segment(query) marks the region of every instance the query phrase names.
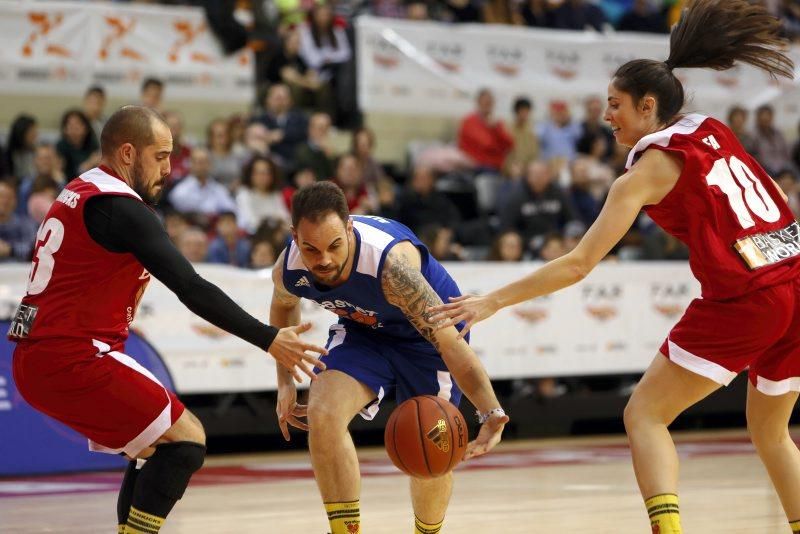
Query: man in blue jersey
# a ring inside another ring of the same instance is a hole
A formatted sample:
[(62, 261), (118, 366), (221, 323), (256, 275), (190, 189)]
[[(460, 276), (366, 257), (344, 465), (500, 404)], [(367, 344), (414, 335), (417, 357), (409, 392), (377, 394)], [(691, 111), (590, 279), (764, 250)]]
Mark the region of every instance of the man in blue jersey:
[[(280, 256), (272, 273), (274, 285), (269, 322), (279, 328), (300, 323), (300, 298), (310, 298), (341, 317), (331, 328), (324, 361), (328, 369), (320, 373), (311, 388), (307, 406), (298, 405), (293, 375), (299, 377), (298, 370), (278, 367), (278, 418), (284, 437), (289, 440), (288, 424), (309, 431), (309, 447), (316, 480), (327, 511), (332, 534), (360, 533), (360, 478), (358, 460), (347, 426), (356, 414), (372, 420), (384, 395), (395, 389), (398, 402), (417, 395), (437, 395), (458, 405), (462, 390), (478, 409), (482, 425), (477, 439), (468, 445), (466, 458), (489, 452), (500, 440), (507, 417), (500, 406), (487, 374), (473, 351), (453, 327), (437, 331), (429, 321), (426, 310), (448, 296), (460, 294), (456, 283), (408, 228), (390, 219), (349, 215), (345, 196), (333, 182), (318, 182), (296, 192), (292, 207), (293, 239)], [(452, 489), (452, 474), (433, 479), (411, 478), (411, 494), (415, 517), (415, 533), (436, 534), (440, 531)], [(307, 416), (308, 426), (297, 418)]]

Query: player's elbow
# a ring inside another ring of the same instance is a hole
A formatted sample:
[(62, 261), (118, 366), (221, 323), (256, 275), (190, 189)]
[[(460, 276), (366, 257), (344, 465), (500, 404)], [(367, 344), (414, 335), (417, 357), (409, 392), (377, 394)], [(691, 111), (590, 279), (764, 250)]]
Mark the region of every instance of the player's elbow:
[(567, 272), (570, 274), (572, 284), (582, 281), (593, 269), (594, 265), (589, 258), (579, 254), (570, 253), (565, 256)]

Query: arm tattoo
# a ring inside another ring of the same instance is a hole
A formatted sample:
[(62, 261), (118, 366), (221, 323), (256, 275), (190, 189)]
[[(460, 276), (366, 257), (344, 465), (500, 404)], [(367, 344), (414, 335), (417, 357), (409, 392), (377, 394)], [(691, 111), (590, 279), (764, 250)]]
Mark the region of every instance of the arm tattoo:
[(435, 335), (435, 325), (429, 322), (430, 315), (427, 311), (428, 307), (438, 305), (442, 303), (440, 298), (431, 287), (418, 268), (410, 264), (407, 258), (401, 254), (390, 254), (384, 267), (381, 281), (384, 294), (388, 301), (402, 310), (406, 317), (415, 327), (436, 349), (440, 351), (440, 347)]

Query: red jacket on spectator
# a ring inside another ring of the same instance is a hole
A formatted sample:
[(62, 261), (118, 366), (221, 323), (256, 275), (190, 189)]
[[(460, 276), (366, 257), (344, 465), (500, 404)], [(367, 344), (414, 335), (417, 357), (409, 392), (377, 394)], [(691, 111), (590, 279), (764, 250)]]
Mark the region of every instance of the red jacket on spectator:
[(472, 113), (463, 119), (459, 129), (458, 138), (458, 147), (479, 165), (497, 170), (501, 169), (507, 155), (513, 146), (513, 139), (501, 121), (497, 121), (492, 124), (487, 124), (481, 115), (477, 113)]

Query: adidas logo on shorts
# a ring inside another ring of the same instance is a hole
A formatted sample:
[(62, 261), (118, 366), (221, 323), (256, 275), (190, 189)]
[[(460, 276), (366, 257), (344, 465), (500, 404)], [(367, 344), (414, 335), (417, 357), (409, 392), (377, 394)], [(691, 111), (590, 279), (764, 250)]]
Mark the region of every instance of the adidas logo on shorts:
[(306, 276), (304, 276), (295, 283), (295, 287), (301, 287), (305, 286), (306, 287), (310, 287), (310, 285), (309, 281)]

